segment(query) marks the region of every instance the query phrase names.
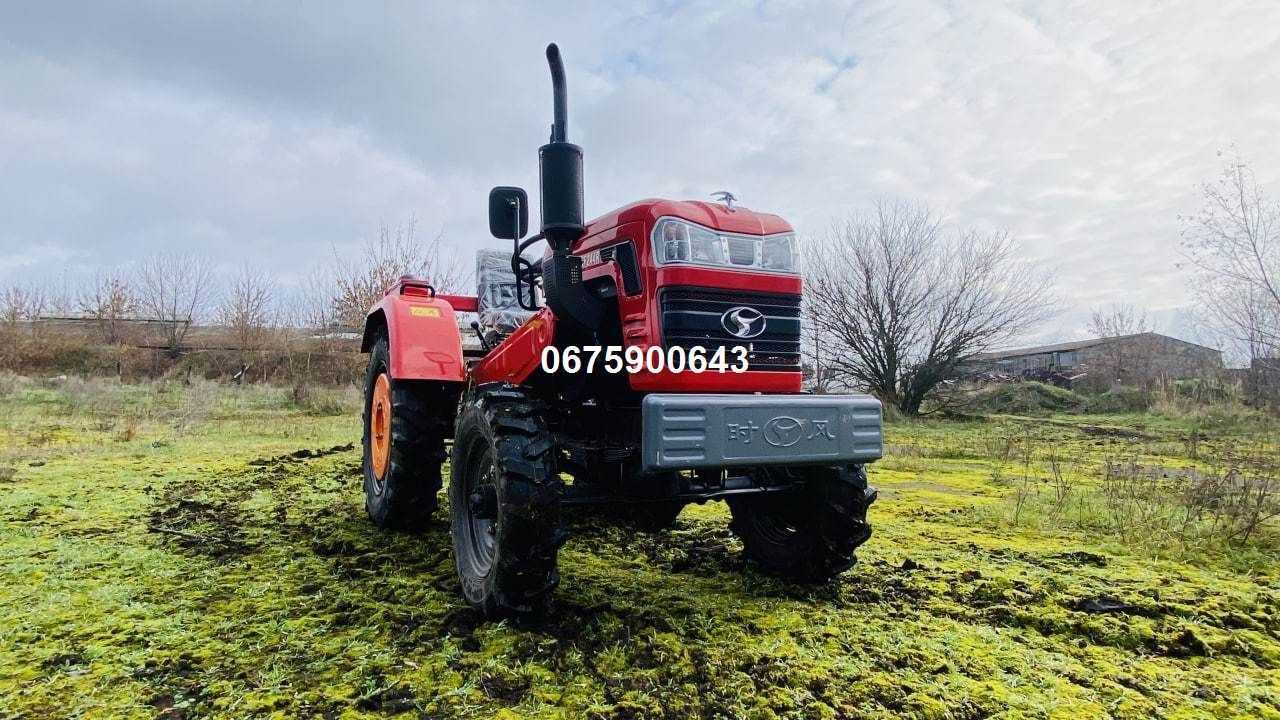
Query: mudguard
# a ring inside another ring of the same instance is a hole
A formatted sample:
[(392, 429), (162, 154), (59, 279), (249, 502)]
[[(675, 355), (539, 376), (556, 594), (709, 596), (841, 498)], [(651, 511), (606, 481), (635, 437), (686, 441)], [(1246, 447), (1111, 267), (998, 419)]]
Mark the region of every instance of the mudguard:
[(369, 352), (379, 333), (385, 331), (389, 346), (389, 369), (391, 377), (397, 380), (427, 380), (465, 382), (466, 374), (461, 337), (451, 296), (436, 296), (433, 290), (423, 284), (403, 281), (390, 289), (367, 315), (361, 351)]

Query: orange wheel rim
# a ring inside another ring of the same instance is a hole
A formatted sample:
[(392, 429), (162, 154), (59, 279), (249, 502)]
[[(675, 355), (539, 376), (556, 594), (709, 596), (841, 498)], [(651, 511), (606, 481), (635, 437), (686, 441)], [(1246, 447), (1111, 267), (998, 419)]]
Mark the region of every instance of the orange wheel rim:
[(384, 476), (389, 462), (391, 438), (391, 407), (390, 382), (386, 373), (382, 373), (376, 379), (370, 411), (370, 423), (372, 466), (375, 477), (381, 480)]

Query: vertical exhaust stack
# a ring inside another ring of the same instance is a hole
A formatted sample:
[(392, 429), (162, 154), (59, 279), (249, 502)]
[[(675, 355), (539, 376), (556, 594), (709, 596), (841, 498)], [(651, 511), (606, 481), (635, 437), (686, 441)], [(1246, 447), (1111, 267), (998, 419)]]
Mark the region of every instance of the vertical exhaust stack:
[(564, 69), (558, 48), (554, 43), (545, 50), (551, 73), (553, 90), (553, 123), (549, 143), (540, 148), (540, 190), (542, 209), (542, 231), (553, 245), (571, 242), (584, 232), (582, 148), (567, 141), (567, 91)]
[(563, 63), (557, 46), (553, 43), (547, 46), (546, 54), (551, 73), (553, 92), (553, 122), (549, 143), (539, 148), (542, 233), (552, 250), (551, 267), (544, 269), (543, 286), (547, 303), (558, 318), (567, 320), (589, 333), (599, 326), (603, 312), (603, 303), (584, 287), (581, 276), (581, 259), (569, 252), (571, 244), (585, 232), (582, 148), (567, 141), (567, 90)]

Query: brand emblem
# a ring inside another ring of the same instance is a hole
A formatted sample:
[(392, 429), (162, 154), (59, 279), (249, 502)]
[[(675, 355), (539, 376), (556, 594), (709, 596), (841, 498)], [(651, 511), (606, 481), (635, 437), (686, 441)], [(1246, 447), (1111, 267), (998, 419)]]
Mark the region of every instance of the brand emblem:
[(788, 447), (797, 443), (803, 435), (803, 424), (801, 420), (788, 416), (779, 416), (771, 419), (764, 427), (763, 436), (767, 443), (776, 447)]
[(759, 311), (749, 307), (741, 306), (730, 309), (721, 315), (721, 324), (727, 332), (735, 337), (745, 339), (757, 337), (765, 331), (766, 325), (765, 316)]
[(442, 317), (439, 309), (431, 307), (415, 306), (410, 306), (410, 313), (412, 317)]

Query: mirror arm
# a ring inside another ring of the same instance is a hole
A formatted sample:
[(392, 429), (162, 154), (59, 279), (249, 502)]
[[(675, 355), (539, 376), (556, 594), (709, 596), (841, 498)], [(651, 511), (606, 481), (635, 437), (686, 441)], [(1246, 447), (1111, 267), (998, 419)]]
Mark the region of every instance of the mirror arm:
[[(534, 286), (534, 272), (531, 264), (523, 258), (522, 254), (525, 249), (543, 238), (542, 232), (522, 241), (519, 237), (520, 220), (520, 204), (518, 198), (511, 202), (516, 236), (513, 240), (513, 253), (511, 264), (516, 283), (516, 299), (521, 308), (528, 310), (538, 310)], [(522, 268), (522, 264), (530, 265), (528, 276), (528, 303), (525, 302), (524, 285), (524, 276), (525, 272)]]

